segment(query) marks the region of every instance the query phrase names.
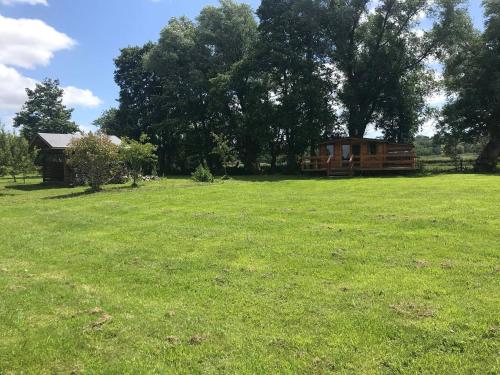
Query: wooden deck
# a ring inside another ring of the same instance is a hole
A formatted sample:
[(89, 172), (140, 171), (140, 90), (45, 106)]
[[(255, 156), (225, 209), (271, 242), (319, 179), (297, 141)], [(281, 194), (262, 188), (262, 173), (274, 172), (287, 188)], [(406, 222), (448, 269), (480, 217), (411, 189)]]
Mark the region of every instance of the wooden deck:
[(357, 139), (345, 139), (322, 144), (320, 148), (320, 155), (304, 157), (301, 164), (302, 172), (324, 172), (328, 175), (341, 174), (355, 174), (356, 172), (411, 171), (417, 169), (416, 156), (412, 145), (405, 144), (391, 144), (373, 140)]

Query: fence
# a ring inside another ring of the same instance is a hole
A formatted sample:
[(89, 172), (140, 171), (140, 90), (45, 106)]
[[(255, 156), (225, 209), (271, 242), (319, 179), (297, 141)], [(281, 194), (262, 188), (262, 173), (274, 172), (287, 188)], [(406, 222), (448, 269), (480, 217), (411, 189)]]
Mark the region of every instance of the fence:
[(418, 168), (421, 171), (425, 173), (445, 173), (456, 172), (461, 173), (472, 172), (474, 169), (475, 159), (460, 159), (462, 158), (455, 159), (447, 158), (429, 159), (425, 159), (419, 158), (417, 162)]

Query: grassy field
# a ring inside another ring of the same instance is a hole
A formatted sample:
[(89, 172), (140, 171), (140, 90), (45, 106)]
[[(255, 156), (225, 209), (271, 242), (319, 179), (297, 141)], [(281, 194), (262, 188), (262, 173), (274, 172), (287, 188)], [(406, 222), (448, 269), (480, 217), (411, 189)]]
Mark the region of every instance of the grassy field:
[(149, 183), (136, 190), (114, 185), (97, 194), (84, 194), (84, 189), (46, 188), (32, 180), (28, 186), (14, 185), (7, 179), (0, 180), (0, 373), (247, 373), (376, 373), (499, 374), (500, 284), (500, 176), (442, 175), (431, 177), (358, 178), (346, 179), (243, 178), (209, 185), (197, 184), (187, 179), (167, 179)]

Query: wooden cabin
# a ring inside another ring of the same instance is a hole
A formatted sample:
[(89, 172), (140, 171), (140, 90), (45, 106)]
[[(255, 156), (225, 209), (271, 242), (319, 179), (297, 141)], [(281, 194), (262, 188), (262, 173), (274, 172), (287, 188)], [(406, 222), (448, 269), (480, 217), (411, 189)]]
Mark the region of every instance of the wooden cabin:
[[(81, 138), (82, 134), (62, 134), (38, 133), (31, 143), (31, 148), (37, 148), (40, 152), (39, 161), (42, 168), (42, 176), (44, 182), (62, 182), (68, 185), (72, 183), (72, 174), (71, 169), (68, 167), (64, 150), (65, 151), (73, 140)], [(120, 145), (121, 141), (117, 136), (109, 136), (110, 140), (116, 145)]]
[(308, 156), (303, 158), (301, 163), (302, 171), (307, 172), (324, 172), (328, 175), (341, 174), (352, 174), (369, 171), (377, 172), (388, 171), (412, 171), (416, 169), (416, 154), (413, 146), (409, 144), (400, 144), (390, 143), (383, 140), (362, 138), (341, 138), (324, 142), (320, 144), (317, 156)]

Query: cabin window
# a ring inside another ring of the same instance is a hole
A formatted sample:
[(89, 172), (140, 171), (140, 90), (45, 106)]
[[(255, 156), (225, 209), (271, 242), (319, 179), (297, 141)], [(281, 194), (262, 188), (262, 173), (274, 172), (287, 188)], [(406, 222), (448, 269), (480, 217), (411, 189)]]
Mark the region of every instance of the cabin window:
[(354, 145), (352, 145), (352, 154), (355, 156), (360, 156), (361, 150), (361, 146), (358, 144)]
[(376, 155), (377, 153), (377, 144), (375, 143), (370, 143), (366, 146), (368, 146), (368, 154), (371, 155)]
[(342, 145), (342, 159), (345, 160), (349, 160), (350, 158), (350, 145)]
[(328, 144), (326, 147), (327, 152), (328, 156), (333, 156), (334, 154), (334, 145), (332, 144)]

